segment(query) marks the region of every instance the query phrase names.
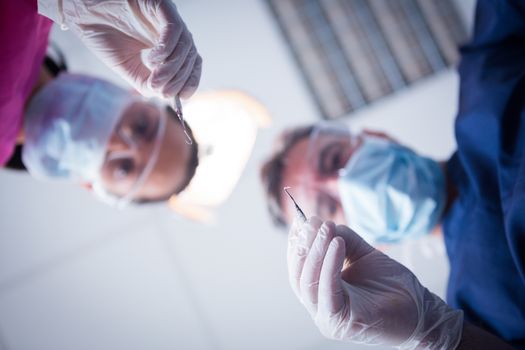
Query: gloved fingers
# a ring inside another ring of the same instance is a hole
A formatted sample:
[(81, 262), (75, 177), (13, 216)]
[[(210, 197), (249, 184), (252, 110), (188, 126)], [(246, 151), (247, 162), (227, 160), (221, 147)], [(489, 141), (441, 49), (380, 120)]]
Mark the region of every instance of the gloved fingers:
[(288, 263), (291, 261), (292, 254), (296, 246), (298, 240), (299, 230), (301, 230), (304, 223), (300, 222), (296, 219), (294, 219), (290, 227), (288, 235), (287, 255), (287, 259), (288, 267), (292, 266)]
[(322, 264), (322, 268), (320, 273), (318, 293), (318, 317), (322, 319), (328, 319), (333, 315), (339, 313), (346, 306), (347, 296), (342, 285), (341, 271), (344, 263), (346, 253), (345, 248), (345, 241), (340, 237), (336, 237), (330, 242)]
[(154, 17), (151, 21), (156, 21), (162, 29), (160, 36), (159, 49), (158, 53), (154, 55), (157, 64), (174, 60), (177, 56), (181, 56), (185, 57), (191, 46), (194, 46), (191, 34), (188, 30), (184, 22), (178, 13), (176, 6), (172, 0), (158, 0), (157, 8), (154, 12)]
[(305, 260), (312, 244), (322, 223), (320, 219), (316, 217), (312, 217), (296, 231), (297, 235), (295, 241), (295, 246), (291, 248), (291, 252), (288, 261), (289, 280), (292, 288), (297, 297), (301, 299), (300, 288), (300, 280)]
[(178, 94), (180, 98), (186, 99), (192, 96), (195, 92), (199, 84), (200, 79), (202, 71), (202, 59), (200, 55), (198, 55), (197, 59), (194, 65), (193, 70), (191, 74)]
[[(292, 281), (291, 276), (293, 276), (294, 272), (292, 268), (295, 265), (292, 262), (294, 258), (294, 254), (298, 241), (299, 231), (302, 230), (305, 223), (300, 221), (295, 218), (292, 223), (291, 227), (290, 227), (288, 236), (287, 253), (287, 259), (288, 275), (290, 278), (290, 282)], [(292, 285), (293, 287), (293, 283), (289, 283)], [(293, 292), (296, 292), (295, 288)], [(300, 296), (297, 294), (298, 298)]]
[[(92, 48), (94, 44), (99, 47), (112, 47), (112, 50), (107, 50), (103, 51), (95, 50), (94, 53), (111, 68), (112, 68), (122, 75), (134, 88), (144, 94), (149, 91), (148, 82), (148, 78), (151, 73), (149, 69), (144, 63), (141, 57), (138, 53), (148, 48), (143, 43), (128, 35), (121, 33), (111, 33), (101, 33), (96, 36), (96, 42), (93, 38), (89, 38), (91, 46), (88, 47)], [(118, 41), (118, 45), (114, 44)]]
[(321, 226), (310, 249), (306, 258), (300, 280), (300, 289), (303, 303), (313, 317), (317, 311), (319, 279), (324, 258), (330, 243), (335, 235), (335, 225), (331, 222), (324, 222)]
[(297, 218), (294, 218), (290, 227), (288, 236), (288, 240), (295, 239), (297, 239), (298, 238), (299, 232), (306, 223), (304, 222), (299, 221)]
[(182, 33), (182, 34), (175, 48), (165, 59), (153, 66), (153, 69), (151, 77), (151, 85), (153, 89), (159, 89), (163, 88), (173, 79), (183, 73), (183, 68), (187, 61), (192, 59), (197, 53), (190, 34), (186, 31)]
[(173, 61), (177, 61), (179, 65), (178, 69), (182, 66), (185, 61), (185, 57), (189, 54), (192, 49), (196, 50), (192, 35), (185, 26), (184, 26), (181, 34), (175, 46), (171, 52), (167, 56), (164, 61), (165, 63)]
[(183, 35), (186, 27), (182, 24), (178, 24), (168, 23), (162, 29), (160, 35), (159, 41), (151, 51), (148, 57), (149, 61), (152, 66), (157, 66), (166, 61), (176, 50), (178, 44)]
[(346, 259), (348, 264), (352, 263), (364, 256), (375, 250), (376, 249), (371, 246), (363, 239), (356, 233), (348, 227), (343, 225), (338, 225), (336, 228), (336, 235), (344, 239), (346, 250)]
[(136, 89), (144, 96), (148, 96), (151, 94), (148, 85), (148, 79), (143, 77), (148, 77), (150, 73), (149, 69), (144, 65), (139, 58), (133, 65), (129, 64), (125, 70), (126, 73), (124, 77), (129, 80), (132, 85)]
[(162, 90), (163, 95), (167, 97), (172, 96), (179, 95), (186, 82), (187, 82), (193, 71), (196, 63), (199, 56), (194, 46), (186, 58), (186, 60), (178, 73), (166, 84)]
[(156, 20), (162, 24), (173, 23), (183, 23), (182, 19), (178, 13), (175, 3), (171, 0), (156, 0), (157, 4), (156, 11), (154, 12)]

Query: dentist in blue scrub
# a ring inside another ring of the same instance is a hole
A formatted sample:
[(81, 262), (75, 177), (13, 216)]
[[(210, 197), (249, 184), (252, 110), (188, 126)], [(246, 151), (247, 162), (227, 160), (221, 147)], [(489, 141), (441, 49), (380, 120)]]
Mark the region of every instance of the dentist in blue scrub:
[(322, 333), (329, 338), (373, 345), (388, 345), (403, 349), (525, 349), (525, 0), (478, 0), (474, 34), (470, 43), (461, 49), (459, 111), (455, 126), (457, 149), (447, 164), (447, 177), (458, 193), (443, 219), (444, 238), (450, 263), (450, 274), (447, 293), (447, 303), (426, 289), (408, 269), (369, 245), (356, 233), (345, 226), (337, 226), (314, 217), (305, 222), (295, 221), (289, 233), (288, 256), (289, 277), (292, 288)]

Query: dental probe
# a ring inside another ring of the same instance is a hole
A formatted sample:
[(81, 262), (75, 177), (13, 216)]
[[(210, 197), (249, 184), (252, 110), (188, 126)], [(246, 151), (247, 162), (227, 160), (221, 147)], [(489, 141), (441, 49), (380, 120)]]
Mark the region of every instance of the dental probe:
[(175, 113), (180, 121), (182, 125), (183, 131), (186, 137), (186, 144), (187, 144), (191, 145), (193, 142), (191, 138), (186, 129), (186, 124), (185, 124), (182, 110), (182, 106), (180, 100), (178, 96), (175, 96), (174, 101), (173, 99), (171, 107), (174, 109)]
[(295, 205), (296, 215), (303, 223), (307, 221), (307, 219), (304, 213), (298, 205), (292, 196), (289, 192), (288, 189), (292, 188), (290, 187), (284, 187), (283, 189), (288, 195)]

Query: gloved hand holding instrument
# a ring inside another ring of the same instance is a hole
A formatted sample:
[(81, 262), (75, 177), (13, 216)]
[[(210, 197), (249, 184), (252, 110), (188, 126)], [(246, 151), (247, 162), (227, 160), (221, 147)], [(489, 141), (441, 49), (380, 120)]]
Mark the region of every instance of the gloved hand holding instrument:
[(403, 349), (455, 349), (461, 340), (463, 325), (463, 312), (450, 308), (445, 302), (422, 286), (412, 272), (405, 267), (374, 248), (346, 226), (336, 226), (330, 222), (323, 222), (315, 217), (305, 221), (301, 210), (297, 207), (297, 217), (290, 230), (288, 246), (288, 268), (290, 281), (293, 291), (306, 308), (323, 335), (332, 339), (350, 341), (372, 345), (388, 345)]
[(197, 51), (191, 35), (177, 11), (175, 4), (170, 0), (114, 0), (110, 1), (94, 0), (38, 0), (38, 12), (51, 19), (65, 29), (70, 28), (82, 41), (90, 49), (106, 64), (118, 72), (136, 89), (144, 95), (169, 98), (174, 105), (176, 97), (187, 98), (194, 93), (199, 83), (202, 66), (202, 60)]
[(445, 302), (422, 286), (414, 275), (405, 267), (369, 245), (354, 232), (345, 226), (336, 226), (330, 222), (322, 223), (320, 219), (314, 217), (304, 224), (295, 223), (290, 233), (288, 251), (288, 261), (290, 282), (295, 293), (311, 315), (322, 334), (331, 339), (344, 340), (373, 345), (388, 345), (403, 349), (454, 349), (460, 343), (463, 324), (463, 313), (448, 306)]

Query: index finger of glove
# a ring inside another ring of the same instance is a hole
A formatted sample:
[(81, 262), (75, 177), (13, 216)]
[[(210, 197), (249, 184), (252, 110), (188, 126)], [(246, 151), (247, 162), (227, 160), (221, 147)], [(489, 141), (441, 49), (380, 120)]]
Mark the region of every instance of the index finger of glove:
[(171, 0), (157, 0), (158, 4), (157, 5), (157, 11), (154, 12), (157, 17), (158, 21), (162, 24), (169, 24), (167, 23), (176, 24), (180, 24), (184, 23), (177, 10), (175, 3)]
[(196, 64), (200, 57), (197, 52), (195, 47), (193, 46), (185, 59), (183, 64), (180, 68), (175, 74), (172, 79), (169, 80), (162, 89), (163, 96), (172, 96), (179, 95), (184, 85), (191, 75)]
[(319, 280), (323, 262), (328, 248), (335, 234), (335, 225), (331, 222), (325, 222), (319, 230), (305, 261), (301, 277), (300, 286), (302, 299), (305, 306), (312, 316), (316, 314), (318, 301), (318, 292)]
[(184, 25), (179, 25), (170, 23), (165, 25), (161, 29), (160, 36), (158, 41), (155, 45), (150, 54), (148, 58), (152, 65), (156, 66), (165, 61), (171, 55), (175, 52), (180, 40), (184, 33), (185, 29)]
[(289, 281), (294, 292), (300, 299), (300, 282), (303, 266), (311, 246), (323, 221), (316, 217), (312, 217), (307, 222), (292, 229), (289, 236), (288, 257), (288, 263)]
[(149, 57), (150, 62), (155, 66), (166, 60), (176, 49), (178, 43), (183, 33), (187, 31), (184, 22), (178, 13), (176, 6), (171, 0), (157, 0), (143, 1), (138, 2), (141, 8), (140, 15), (144, 14), (147, 19), (145, 24), (150, 33), (154, 34), (157, 38), (153, 44), (153, 49)]
[(196, 90), (199, 84), (202, 70), (202, 59), (199, 55), (196, 61), (191, 74), (179, 93), (179, 97), (186, 99), (192, 96)]
[(335, 314), (342, 310), (345, 304), (345, 294), (342, 285), (341, 271), (343, 267), (345, 256), (345, 241), (340, 237), (335, 237), (330, 243), (322, 264), (322, 267), (319, 280), (318, 295), (318, 315), (325, 318)]

